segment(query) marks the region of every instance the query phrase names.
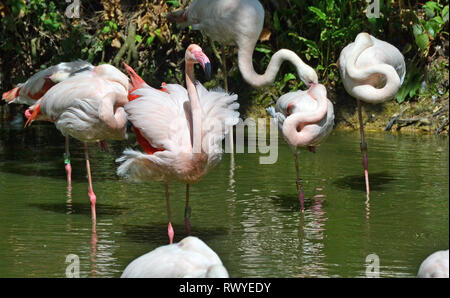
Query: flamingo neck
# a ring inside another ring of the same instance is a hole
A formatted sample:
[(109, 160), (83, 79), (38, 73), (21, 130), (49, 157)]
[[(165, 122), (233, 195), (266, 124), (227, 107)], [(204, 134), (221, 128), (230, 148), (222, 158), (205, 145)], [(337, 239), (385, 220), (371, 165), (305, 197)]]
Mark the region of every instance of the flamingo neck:
[[(360, 68), (356, 67), (356, 62), (360, 55), (368, 48), (375, 45), (369, 34), (365, 35), (362, 35), (364, 38), (358, 36), (355, 41), (353, 49), (350, 55), (350, 59), (346, 65), (346, 71), (348, 75), (355, 83), (352, 89), (353, 95), (355, 97), (366, 102), (375, 103), (383, 102), (395, 96), (401, 85), (401, 80), (394, 67), (388, 64), (382, 63), (375, 64), (364, 68)], [(363, 83), (366, 81), (373, 75), (381, 75), (385, 77), (386, 83), (383, 88), (377, 88), (367, 83)]]
[(191, 107), (192, 117), (191, 140), (193, 153), (201, 153), (202, 149), (201, 139), (202, 135), (202, 128), (201, 130), (202, 122), (202, 112), (196, 88), (194, 82), (195, 82), (194, 65), (193, 63), (186, 61), (185, 71), (186, 75), (186, 85), (189, 99)]
[(238, 62), (239, 68), (244, 79), (251, 85), (255, 87), (261, 87), (273, 83), (281, 66), (284, 61), (288, 61), (296, 67), (298, 75), (302, 78), (302, 74), (308, 66), (291, 50), (283, 49), (279, 50), (272, 56), (264, 74), (257, 74), (254, 68), (252, 59), (255, 43), (247, 46), (239, 46), (238, 53)]
[(312, 94), (309, 89), (308, 92), (317, 102), (317, 107), (315, 111), (309, 112), (300, 112), (292, 114), (286, 118), (283, 124), (283, 133), (288, 143), (296, 147), (309, 146), (316, 136), (316, 135), (309, 133), (304, 127), (309, 124), (313, 124), (318, 122), (322, 120), (327, 115), (328, 107), (328, 99), (322, 95)]

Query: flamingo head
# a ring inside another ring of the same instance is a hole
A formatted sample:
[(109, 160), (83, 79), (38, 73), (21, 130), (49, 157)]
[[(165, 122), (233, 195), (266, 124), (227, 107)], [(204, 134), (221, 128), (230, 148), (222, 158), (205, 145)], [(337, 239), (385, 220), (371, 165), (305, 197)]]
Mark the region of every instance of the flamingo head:
[(316, 72), (313, 68), (308, 65), (305, 64), (301, 74), (300, 75), (300, 79), (304, 82), (306, 86), (310, 87), (314, 85), (314, 84), (318, 84), (318, 77)]
[(185, 56), (186, 63), (196, 63), (200, 64), (204, 71), (206, 75), (208, 80), (211, 78), (211, 64), (209, 59), (206, 55), (202, 50), (201, 47), (195, 44), (192, 44), (187, 48)]

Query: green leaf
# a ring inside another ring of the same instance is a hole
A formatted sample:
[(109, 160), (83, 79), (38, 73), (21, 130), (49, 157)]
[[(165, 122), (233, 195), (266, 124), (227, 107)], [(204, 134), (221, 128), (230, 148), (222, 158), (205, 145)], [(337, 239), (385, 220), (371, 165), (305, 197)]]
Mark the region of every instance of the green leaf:
[(280, 31), (281, 28), (279, 19), (277, 11), (275, 11), (273, 17), (274, 27), (276, 31)]
[(326, 20), (326, 14), (323, 12), (318, 8), (313, 6), (309, 6), (308, 9), (312, 12), (316, 14), (321, 20)]
[(415, 39), (416, 43), (418, 46), (422, 51), (426, 50), (430, 41), (428, 36), (425, 32), (424, 34), (417, 35)]
[(443, 9), (441, 14), (442, 16), (443, 21), (445, 24), (448, 20), (449, 22), (449, 5), (446, 5)]
[(283, 83), (285, 83), (291, 80), (296, 80), (296, 76), (295, 75), (291, 73), (287, 73), (287, 75), (286, 73), (283, 79)]
[(179, 6), (179, 1), (165, 1), (172, 6), (177, 7)]
[(136, 34), (135, 37), (136, 42), (140, 43), (142, 40), (143, 39), (141, 35)]

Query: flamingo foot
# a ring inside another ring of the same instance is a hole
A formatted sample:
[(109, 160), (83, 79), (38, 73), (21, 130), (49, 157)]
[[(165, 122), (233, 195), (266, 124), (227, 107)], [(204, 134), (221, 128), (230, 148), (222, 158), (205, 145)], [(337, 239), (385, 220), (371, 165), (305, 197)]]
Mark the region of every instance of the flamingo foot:
[(88, 193), (89, 199), (91, 203), (91, 207), (92, 219), (94, 221), (96, 221), (96, 196), (93, 190), (91, 189), (89, 189)]
[(170, 221), (168, 225), (168, 229), (169, 243), (171, 244), (173, 243), (174, 233), (174, 231), (171, 223)]
[(185, 222), (186, 230), (189, 236), (190, 234), (191, 236), (191, 226), (190, 221), (191, 213), (191, 209), (192, 208), (189, 207), (185, 208), (185, 213), (184, 218)]

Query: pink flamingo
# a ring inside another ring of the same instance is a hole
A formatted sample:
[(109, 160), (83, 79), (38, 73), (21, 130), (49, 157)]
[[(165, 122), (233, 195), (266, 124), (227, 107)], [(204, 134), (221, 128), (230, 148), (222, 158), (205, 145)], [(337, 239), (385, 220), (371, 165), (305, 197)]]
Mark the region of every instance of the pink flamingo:
[(169, 200), (168, 181), (178, 181), (186, 183), (186, 197), (185, 220), (187, 230), (190, 234), (189, 185), (196, 182), (221, 160), (222, 152), (222, 140), (229, 131), (230, 126), (237, 124), (239, 115), (237, 111), (239, 105), (236, 101), (238, 95), (231, 95), (219, 89), (212, 91), (206, 90), (199, 82), (195, 83), (194, 64), (199, 63), (208, 75), (210, 71), (210, 61), (198, 45), (190, 44), (185, 53), (186, 89), (178, 84), (165, 84), (163, 91), (155, 89), (146, 84), (131, 68), (126, 66), (132, 80), (133, 91), (129, 95), (130, 102), (125, 105), (125, 110), (136, 134), (139, 143), (146, 153), (127, 149), (117, 161), (121, 163), (117, 171), (118, 175), (137, 181), (164, 181), (168, 218), (168, 232), (170, 243), (172, 243), (174, 234), (171, 217)]
[(334, 123), (334, 115), (333, 104), (327, 98), (326, 88), (322, 85), (313, 83), (307, 91), (302, 91), (290, 92), (282, 96), (277, 100), (275, 108), (270, 107), (265, 110), (274, 118), (278, 120), (279, 129), (282, 131), (284, 138), (289, 145), (294, 154), (295, 165), (297, 178), (296, 183), (301, 209), (304, 213), (304, 196), (300, 176), (298, 158), (298, 150), (302, 147), (307, 147), (310, 151), (315, 152), (315, 147), (324, 141), (332, 130)]
[(437, 251), (427, 257), (421, 264), (418, 271), (417, 278), (449, 278), (449, 249), (445, 250)]
[(34, 120), (45, 120), (54, 122), (57, 128), (65, 135), (69, 135), (84, 142), (84, 148), (89, 185), (88, 192), (91, 204), (91, 208), (93, 223), (96, 219), (95, 205), (96, 201), (96, 196), (93, 190), (87, 142), (109, 139), (114, 140), (120, 140), (126, 138), (126, 115), (123, 107), (128, 101), (127, 97), (129, 85), (129, 81), (126, 75), (116, 68), (106, 63), (95, 67), (91, 70), (82, 71), (75, 76), (69, 78), (51, 88), (38, 102), (29, 109), (30, 113), (27, 123)]
[[(2, 99), (10, 103), (33, 105), (52, 87), (70, 77), (70, 75), (84, 69), (91, 69), (93, 68), (92, 64), (82, 60), (78, 60), (71, 62), (63, 62), (40, 71), (35, 74), (24, 83), (20, 83), (14, 88), (2, 94)], [(65, 138), (65, 152), (64, 157), (65, 169), (67, 174), (68, 188), (70, 192), (71, 186), (71, 172), (72, 170), (70, 161), (69, 142), (69, 138), (68, 134)]]
[(361, 142), (360, 146), (363, 157), (363, 164), (365, 176), (366, 190), (368, 196), (370, 192), (369, 183), (368, 168), (367, 145), (365, 141), (364, 130), (362, 118), (361, 100), (370, 103), (375, 104), (380, 103), (393, 98), (401, 86), (405, 77), (406, 69), (404, 58), (400, 51), (392, 45), (376, 38), (366, 33), (359, 33), (354, 42), (349, 44), (342, 50), (338, 61), (341, 77), (347, 92), (353, 97), (357, 99), (358, 113), (360, 126)]

